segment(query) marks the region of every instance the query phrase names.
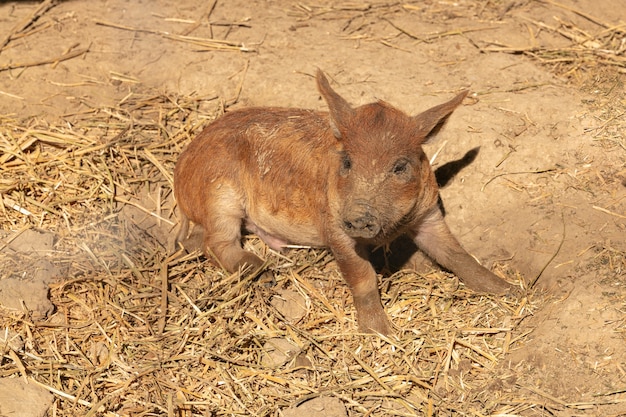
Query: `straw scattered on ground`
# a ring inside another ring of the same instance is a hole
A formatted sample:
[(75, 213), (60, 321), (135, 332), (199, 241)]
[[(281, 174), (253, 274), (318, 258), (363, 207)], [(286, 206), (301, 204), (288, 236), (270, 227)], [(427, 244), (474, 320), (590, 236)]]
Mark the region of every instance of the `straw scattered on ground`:
[[(172, 172), (178, 154), (203, 126), (220, 115), (237, 98), (169, 96), (138, 88), (112, 108), (91, 107), (78, 114), (65, 115), (71, 123), (53, 123), (41, 119), (20, 120), (11, 115), (0, 116), (0, 189), (4, 246), (28, 229), (55, 234), (54, 261), (63, 268), (60, 279), (50, 287), (50, 298), (57, 310), (45, 322), (26, 311), (4, 311), (0, 318), (0, 329), (7, 329), (23, 344), (1, 344), (0, 376), (21, 378), (50, 390), (56, 396), (50, 415), (120, 416), (125, 415), (280, 415), (278, 411), (320, 396), (338, 397), (353, 415), (512, 415), (583, 410), (611, 400), (600, 396), (596, 403), (566, 403), (531, 385), (520, 385), (515, 372), (501, 365), (501, 359), (528, 336), (518, 325), (546, 301), (532, 293), (512, 299), (476, 295), (465, 290), (453, 277), (435, 268), (427, 275), (405, 270), (380, 278), (385, 308), (398, 330), (392, 338), (358, 335), (350, 295), (327, 251), (303, 248), (277, 254), (252, 237), (245, 246), (268, 259), (278, 283), (269, 288), (242, 274), (227, 274), (196, 253), (174, 252), (171, 238), (177, 222), (172, 192)], [(572, 72), (590, 61), (623, 68), (623, 27), (604, 27), (593, 37), (563, 23), (550, 28), (539, 22), (528, 22), (571, 39), (573, 46), (557, 51), (538, 47), (480, 46), (485, 51), (524, 53), (547, 63), (566, 62)], [(384, 14), (384, 10), (356, 4), (320, 9), (300, 3), (293, 12), (307, 19), (347, 12)], [(38, 255), (1, 251), (0, 256), (5, 278), (38, 259)], [(218, 43), (149, 31), (174, 41), (195, 42), (206, 48), (245, 48), (239, 43)], [(442, 36), (461, 36), (467, 29), (435, 34), (411, 34), (397, 26), (398, 34), (433, 43)], [(293, 317), (283, 307), (288, 289), (304, 311)], [(524, 287), (525, 281), (503, 263), (495, 271)], [(112, 78), (129, 84), (135, 81), (113, 73)], [(141, 30), (104, 23), (122, 30)], [(519, 387), (530, 394), (520, 398)]]

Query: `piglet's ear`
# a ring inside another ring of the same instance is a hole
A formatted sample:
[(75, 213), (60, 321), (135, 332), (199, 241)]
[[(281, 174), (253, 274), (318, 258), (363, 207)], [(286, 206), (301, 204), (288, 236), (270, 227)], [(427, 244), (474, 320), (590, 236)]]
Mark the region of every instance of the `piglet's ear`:
[(341, 140), (342, 136), (342, 131), (346, 130), (354, 113), (353, 109), (345, 99), (344, 99), (332, 89), (327, 79), (321, 70), (318, 69), (317, 76), (317, 81), (318, 89), (326, 102), (329, 108), (331, 123), (331, 127), (336, 138)]
[(416, 136), (422, 139), (421, 142), (426, 143), (436, 136), (447, 120), (448, 116), (453, 112), (455, 108), (459, 106), (468, 93), (469, 91), (465, 90), (449, 101), (440, 105), (431, 108), (413, 117), (413, 119), (416, 125)]

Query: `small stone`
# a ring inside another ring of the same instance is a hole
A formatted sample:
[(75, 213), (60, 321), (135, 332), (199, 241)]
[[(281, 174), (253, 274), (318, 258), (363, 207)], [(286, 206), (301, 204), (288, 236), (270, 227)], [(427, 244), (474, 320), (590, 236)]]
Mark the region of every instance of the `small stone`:
[(297, 322), (303, 318), (307, 313), (306, 300), (300, 293), (290, 289), (282, 289), (277, 292), (279, 293), (272, 297), (271, 302), (272, 306), (274, 306), (285, 319), (293, 323)]
[(313, 365), (311, 361), (304, 353), (300, 353), (296, 358), (294, 363), (294, 367), (299, 368), (297, 367), (307, 368), (311, 368)]
[(283, 338), (271, 338), (263, 346), (264, 354), (262, 360), (263, 365), (269, 367), (277, 367), (282, 365), (294, 358), (294, 357), (300, 353), (300, 348), (291, 342)]

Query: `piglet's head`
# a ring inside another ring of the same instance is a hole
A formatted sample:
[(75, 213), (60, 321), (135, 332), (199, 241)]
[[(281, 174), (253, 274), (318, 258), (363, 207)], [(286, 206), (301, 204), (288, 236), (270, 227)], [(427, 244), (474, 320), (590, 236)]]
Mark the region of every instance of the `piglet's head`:
[(414, 116), (409, 116), (385, 102), (380, 101), (355, 108), (333, 90), (323, 73), (319, 71), (317, 75), (318, 89), (328, 105), (331, 129), (338, 142), (337, 162), (338, 170), (336, 189), (341, 226), (350, 237), (376, 242), (383, 242), (404, 232), (404, 228), (415, 222), (424, 209), (436, 204), (437, 186), (430, 166), (421, 146), (436, 134), (454, 109), (461, 103), (468, 91), (463, 92), (451, 100)]

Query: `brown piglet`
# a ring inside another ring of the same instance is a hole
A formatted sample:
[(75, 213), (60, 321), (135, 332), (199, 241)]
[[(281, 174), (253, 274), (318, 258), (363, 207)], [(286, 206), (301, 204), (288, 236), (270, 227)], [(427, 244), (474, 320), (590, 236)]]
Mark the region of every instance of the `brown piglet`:
[(482, 266), (461, 247), (446, 225), (438, 200), (438, 188), (434, 174), (421, 145), (433, 136), (466, 95), (464, 91), (449, 101), (415, 116), (409, 116), (385, 102), (380, 101), (355, 108), (333, 90), (322, 72), (317, 72), (317, 86), (330, 112), (279, 108), (249, 108), (226, 113), (203, 130), (181, 154), (175, 169), (174, 180), (175, 195), (182, 219), (178, 242), (186, 237), (190, 220), (203, 227), (203, 248), (207, 257), (214, 257), (223, 268), (233, 273), (246, 265), (258, 270), (264, 263), (260, 258), (242, 248), (242, 231), (256, 233), (269, 247), (279, 250), (289, 244), (329, 247), (352, 293), (360, 331), (391, 334), (391, 327), (381, 303), (375, 270), (368, 259), (370, 248), (388, 243), (402, 235), (408, 235), (421, 250), (475, 291), (505, 294), (512, 286)]

